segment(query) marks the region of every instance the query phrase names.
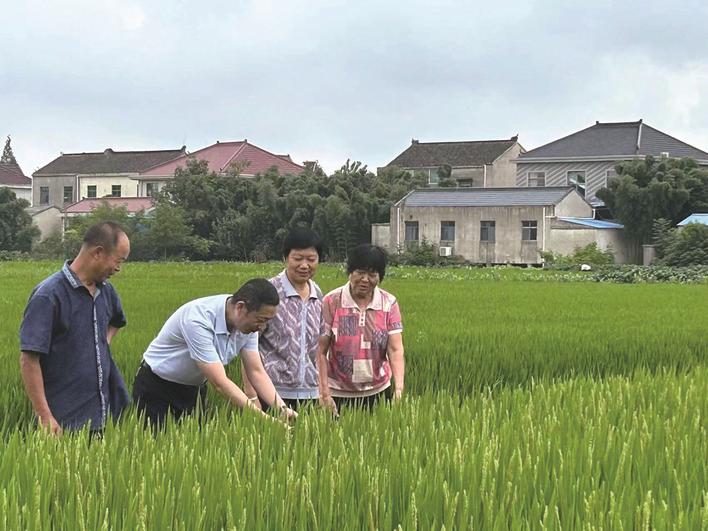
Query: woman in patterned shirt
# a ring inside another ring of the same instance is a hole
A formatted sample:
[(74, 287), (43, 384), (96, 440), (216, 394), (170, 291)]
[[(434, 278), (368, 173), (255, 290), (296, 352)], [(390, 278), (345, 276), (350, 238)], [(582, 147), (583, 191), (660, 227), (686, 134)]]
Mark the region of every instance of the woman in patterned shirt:
[(336, 413), (342, 405), (372, 406), (382, 398), (399, 400), (403, 393), (405, 368), (402, 335), (403, 330), (399, 306), (396, 297), (378, 287), (385, 277), (386, 253), (379, 247), (364, 243), (349, 253), (347, 267), (349, 282), (326, 295), (323, 301), (323, 334), (319, 340), (317, 360), (319, 376), (320, 404)]

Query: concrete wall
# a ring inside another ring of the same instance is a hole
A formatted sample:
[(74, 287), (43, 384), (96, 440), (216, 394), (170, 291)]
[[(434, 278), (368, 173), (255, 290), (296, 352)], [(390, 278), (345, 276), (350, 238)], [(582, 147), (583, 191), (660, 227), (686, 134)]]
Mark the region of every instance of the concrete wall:
[[(420, 241), (425, 240), (436, 245), (453, 246), (453, 253), (473, 263), (488, 263), (541, 264), (540, 250), (549, 250), (567, 255), (577, 247), (596, 241), (603, 250), (611, 245), (616, 254), (616, 259), (620, 264), (636, 261), (633, 253), (617, 230), (583, 230), (580, 226), (558, 221), (556, 216), (579, 217), (592, 217), (592, 207), (578, 194), (572, 191), (558, 205), (517, 207), (508, 206), (494, 207), (418, 207), (392, 206), (388, 231), (390, 235), (388, 248), (394, 250), (405, 245), (405, 221), (418, 221)], [(537, 241), (522, 241), (522, 221), (537, 221)], [(481, 242), (481, 221), (495, 221), (495, 242)], [(441, 242), (441, 225), (443, 221), (455, 221), (455, 242)], [(375, 229), (378, 242), (385, 237), (384, 229), (372, 227), (372, 241)], [(582, 230), (574, 230), (576, 226)]]
[(24, 199), (30, 203), (31, 206), (32, 202), (32, 188), (26, 188), (11, 186), (7, 186), (11, 191), (15, 193), (16, 197), (19, 199)]
[(49, 187), (49, 205), (53, 205), (61, 209), (66, 205), (63, 201), (63, 190), (64, 186), (72, 186), (72, 198), (71, 203), (78, 201), (77, 186), (77, 179), (75, 175), (63, 175), (59, 176), (33, 176), (32, 187), (32, 206), (43, 206), (40, 202), (40, 188), (44, 186)]
[(517, 142), (496, 160), (492, 165), (487, 167), (487, 182), (486, 187), (517, 187), (517, 165), (515, 161), (518, 157), (524, 151), (519, 143)]
[(592, 207), (584, 200), (580, 194), (574, 191), (570, 193), (559, 203), (555, 207), (554, 212), (556, 217), (592, 217), (593, 213)]
[[(399, 241), (403, 246), (405, 233), (405, 221), (419, 221), (419, 237), (440, 246), (441, 221), (455, 221), (455, 240), (453, 246), (453, 253), (475, 263), (540, 263), (539, 250), (543, 248), (544, 234), (544, 207), (397, 207), (393, 206), (390, 225), (390, 249), (396, 249)], [(482, 221), (495, 221), (495, 243), (480, 242), (480, 223)], [(522, 241), (522, 221), (537, 221), (538, 232), (537, 241)]]
[(484, 167), (470, 167), (468, 168), (453, 168), (451, 172), (451, 177), (458, 180), (466, 181), (465, 185), (471, 181), (471, 187), (484, 187)]
[(127, 175), (122, 175), (106, 176), (103, 175), (99, 176), (79, 176), (80, 198), (88, 198), (88, 185), (96, 185), (96, 197), (99, 198), (112, 195), (112, 185), (121, 185), (121, 197), (135, 197), (139, 196), (139, 191), (138, 182), (132, 179)]
[(40, 236), (39, 241), (42, 241), (56, 232), (62, 230), (62, 215), (60, 210), (56, 207), (51, 207), (32, 216), (33, 224), (37, 226), (40, 230)]
[(380, 246), (390, 250), (390, 229), (388, 223), (376, 223), (372, 224), (371, 231), (371, 238), (372, 244)]
[(547, 242), (547, 249), (556, 253), (565, 255), (572, 254), (576, 248), (584, 247), (595, 242), (601, 250), (611, 250), (617, 264), (633, 264), (638, 263), (639, 259), (638, 249), (625, 237), (623, 229), (598, 229), (569, 223), (558, 220), (554, 220), (551, 224)]

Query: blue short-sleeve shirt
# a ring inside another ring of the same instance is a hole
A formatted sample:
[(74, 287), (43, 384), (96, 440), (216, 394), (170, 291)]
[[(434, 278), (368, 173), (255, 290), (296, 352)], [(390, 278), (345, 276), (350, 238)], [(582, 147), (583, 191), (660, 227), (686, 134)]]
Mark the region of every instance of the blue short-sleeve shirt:
[(93, 297), (69, 266), (71, 262), (66, 262), (61, 271), (50, 276), (34, 288), (26, 307), (20, 329), (20, 349), (39, 354), (47, 402), (54, 417), (65, 429), (77, 429), (90, 422), (91, 429), (102, 429), (109, 411), (116, 413), (111, 406), (115, 398), (110, 393), (124, 392), (125, 385), (120, 374), (112, 361), (107, 336), (109, 326), (119, 328), (126, 325), (126, 320), (119, 296), (111, 284), (107, 282), (97, 284)]

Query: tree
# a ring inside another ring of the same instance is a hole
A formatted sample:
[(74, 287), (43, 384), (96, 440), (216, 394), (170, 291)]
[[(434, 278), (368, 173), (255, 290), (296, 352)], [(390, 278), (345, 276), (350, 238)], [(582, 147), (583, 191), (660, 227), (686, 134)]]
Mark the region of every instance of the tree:
[(700, 169), (695, 161), (690, 159), (656, 159), (648, 155), (643, 161), (635, 161), (620, 163), (616, 168), (617, 176), (609, 181), (608, 186), (597, 192), (597, 197), (604, 201), (614, 217), (624, 224), (628, 235), (640, 243), (648, 242), (651, 237), (652, 225), (656, 219), (666, 218), (674, 224), (693, 212), (702, 211), (708, 208), (708, 172)]
[(655, 261), (657, 264), (661, 263), (663, 258), (668, 250), (675, 236), (676, 229), (672, 225), (670, 220), (663, 218), (659, 218), (653, 223), (652, 232), (652, 242), (654, 245), (656, 256)]
[(683, 266), (708, 265), (708, 226), (697, 223), (691, 223), (681, 229), (676, 231), (672, 240), (669, 244), (662, 261), (663, 264), (671, 266)]
[(11, 147), (11, 139), (8, 134), (4, 148), (2, 156), (0, 158), (0, 163), (6, 163), (17, 164), (16, 160)]
[(148, 229), (146, 233), (146, 243), (150, 250), (151, 257), (163, 259), (172, 258), (180, 258), (186, 255), (191, 256), (207, 256), (209, 251), (209, 240), (193, 235), (191, 227), (187, 224), (184, 209), (171, 203), (165, 199), (161, 199), (157, 204), (152, 213), (152, 218), (148, 220)]
[(38, 237), (40, 233), (39, 229), (32, 224), (32, 217), (24, 210), (30, 205), (25, 199), (18, 199), (13, 191), (6, 187), (0, 187), (0, 250), (30, 252), (33, 240)]

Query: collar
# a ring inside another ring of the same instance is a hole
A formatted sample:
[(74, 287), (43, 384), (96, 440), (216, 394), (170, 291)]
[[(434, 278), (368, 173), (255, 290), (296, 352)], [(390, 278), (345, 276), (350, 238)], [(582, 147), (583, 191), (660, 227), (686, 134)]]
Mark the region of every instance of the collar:
[(229, 335), (229, 333), (226, 322), (226, 310), (228, 302), (230, 295), (224, 295), (223, 301), (218, 305), (216, 313), (215, 332), (217, 334), (222, 334)]
[[(71, 270), (69, 266), (73, 263), (73, 260), (67, 260), (63, 265), (61, 270), (64, 275), (66, 279), (74, 289), (85, 287), (75, 272)], [(98, 291), (104, 286), (104, 282), (97, 282), (95, 284)]]
[(83, 285), (79, 278), (69, 267), (73, 261), (68, 260), (63, 264), (62, 271), (67, 281), (69, 282), (73, 289), (77, 289), (83, 286)]
[[(279, 275), (284, 292), (286, 297), (300, 296), (295, 289), (288, 277), (284, 269)], [(318, 299), (317, 294), (314, 285), (313, 281), (308, 279), (309, 294), (308, 298), (313, 299), (311, 298)]]
[[(348, 282), (342, 287), (341, 304), (343, 308), (352, 308), (359, 309), (359, 306), (353, 298), (350, 292), (350, 283)], [(374, 289), (373, 297), (366, 309), (379, 310), (383, 310), (383, 294), (377, 285)]]
[[(69, 267), (73, 261), (66, 260), (62, 268), (62, 272), (65, 278), (74, 289), (84, 288), (90, 294), (91, 294), (89, 290), (83, 284), (77, 275)], [(95, 290), (92, 296), (95, 301), (101, 293), (105, 283), (100, 282), (95, 282)]]

